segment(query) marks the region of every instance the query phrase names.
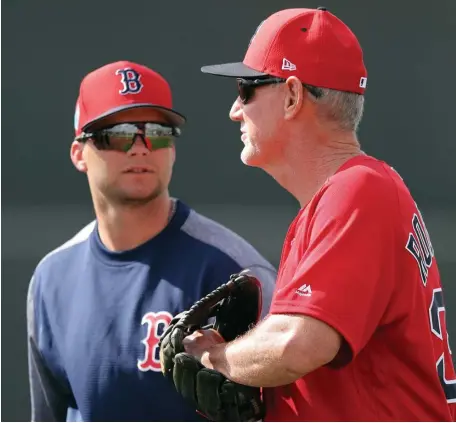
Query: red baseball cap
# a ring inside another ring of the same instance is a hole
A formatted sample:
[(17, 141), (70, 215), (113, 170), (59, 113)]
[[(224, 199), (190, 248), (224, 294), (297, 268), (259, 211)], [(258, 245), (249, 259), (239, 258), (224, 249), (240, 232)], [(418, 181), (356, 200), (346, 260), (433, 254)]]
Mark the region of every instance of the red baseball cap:
[(183, 115), (172, 109), (172, 96), (169, 84), (161, 75), (145, 66), (128, 61), (118, 61), (101, 67), (91, 72), (85, 76), (81, 83), (74, 119), (76, 136), (86, 131), (90, 126), (104, 118), (124, 110), (136, 108), (148, 108), (161, 111), (173, 126), (182, 126), (187, 121)]
[(296, 76), (301, 82), (319, 87), (363, 94), (367, 84), (367, 73), (363, 60), (363, 53), (360, 45), (356, 37), (347, 25), (323, 7), (315, 9), (299, 8), (282, 10), (271, 15), (259, 25), (251, 40), (244, 58), (243, 62), (222, 64), (202, 67), (201, 71), (205, 73), (238, 78), (260, 78), (268, 75), (286, 79), (290, 76)]

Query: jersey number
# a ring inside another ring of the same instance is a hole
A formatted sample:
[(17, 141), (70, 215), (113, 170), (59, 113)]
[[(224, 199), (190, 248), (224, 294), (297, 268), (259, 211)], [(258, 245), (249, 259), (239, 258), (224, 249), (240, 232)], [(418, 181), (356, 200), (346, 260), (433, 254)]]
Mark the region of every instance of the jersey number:
[(143, 360), (138, 360), (137, 365), (139, 370), (144, 371), (152, 370), (153, 371), (161, 371), (159, 356), (158, 344), (161, 335), (169, 325), (172, 319), (172, 314), (162, 311), (157, 313), (151, 312), (148, 313), (143, 316), (141, 324), (147, 324), (147, 336), (141, 341), (145, 346), (145, 352)]
[[(429, 308), (429, 314), (432, 333), (443, 341), (444, 339), (443, 334), (442, 321), (444, 322), (446, 318), (440, 316), (445, 310), (443, 303), (443, 295), (441, 287), (433, 290), (432, 302)], [(445, 379), (445, 356), (443, 352), (436, 364), (437, 372), (448, 403), (456, 403), (456, 380)], [(452, 353), (448, 342), (448, 347), (450, 354)], [(447, 339), (448, 341), (448, 334)]]

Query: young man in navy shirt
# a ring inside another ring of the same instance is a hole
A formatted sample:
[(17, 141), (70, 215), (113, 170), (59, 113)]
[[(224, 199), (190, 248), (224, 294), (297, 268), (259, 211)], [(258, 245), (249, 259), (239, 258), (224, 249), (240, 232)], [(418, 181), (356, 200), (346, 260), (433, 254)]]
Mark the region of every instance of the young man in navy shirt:
[(87, 175), (95, 212), (97, 218), (67, 242), (43, 258), (34, 272), (29, 289), (27, 305), (30, 379), (33, 421), (193, 421), (202, 419), (176, 392), (173, 386), (161, 375), (157, 344), (161, 334), (174, 316), (229, 279), (230, 275), (249, 267), (263, 284), (264, 313), (268, 312), (276, 271), (249, 243), (225, 227), (199, 214), (177, 199), (171, 198), (168, 190), (175, 158), (174, 141), (179, 135), (186, 118), (172, 109), (172, 97), (169, 85), (161, 75), (139, 64), (123, 61), (106, 65), (88, 74), (82, 81), (75, 116), (76, 139), (71, 146), (71, 159), (76, 169)]

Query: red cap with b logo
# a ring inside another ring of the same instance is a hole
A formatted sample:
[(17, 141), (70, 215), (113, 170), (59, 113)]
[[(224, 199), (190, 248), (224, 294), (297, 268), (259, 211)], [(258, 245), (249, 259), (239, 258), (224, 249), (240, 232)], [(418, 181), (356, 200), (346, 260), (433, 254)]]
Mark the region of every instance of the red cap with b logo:
[(346, 24), (323, 7), (315, 9), (288, 9), (282, 10), (270, 16), (260, 24), (251, 40), (243, 61), (202, 67), (201, 72), (224, 76), (240, 78), (260, 78), (268, 75), (286, 79), (290, 76), (295, 76), (303, 83), (319, 87), (363, 94), (367, 84), (367, 73), (363, 60), (363, 53), (360, 45), (356, 37)]
[(148, 108), (158, 110), (168, 119), (170, 124), (177, 126), (183, 125), (186, 119), (183, 115), (172, 109), (172, 96), (169, 84), (160, 74), (142, 65), (127, 61), (121, 61), (108, 64), (91, 72), (82, 80), (75, 111), (74, 124), (76, 135), (86, 132), (89, 127), (108, 116), (124, 110), (135, 108)]

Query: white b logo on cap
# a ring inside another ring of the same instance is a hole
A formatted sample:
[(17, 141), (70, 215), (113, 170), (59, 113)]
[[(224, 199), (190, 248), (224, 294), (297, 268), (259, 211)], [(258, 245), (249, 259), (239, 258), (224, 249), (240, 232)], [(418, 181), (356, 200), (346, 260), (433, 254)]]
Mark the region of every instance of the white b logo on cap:
[(366, 88), (367, 84), (367, 78), (365, 77), (361, 77), (360, 79), (359, 86), (362, 88)]
[(128, 94), (137, 94), (141, 92), (143, 85), (140, 80), (142, 75), (137, 71), (132, 68), (128, 67), (123, 69), (119, 69), (116, 71), (116, 75), (121, 75), (121, 81), (123, 88), (119, 90), (119, 94), (123, 95)]

